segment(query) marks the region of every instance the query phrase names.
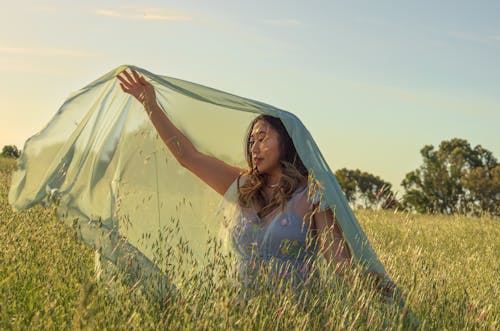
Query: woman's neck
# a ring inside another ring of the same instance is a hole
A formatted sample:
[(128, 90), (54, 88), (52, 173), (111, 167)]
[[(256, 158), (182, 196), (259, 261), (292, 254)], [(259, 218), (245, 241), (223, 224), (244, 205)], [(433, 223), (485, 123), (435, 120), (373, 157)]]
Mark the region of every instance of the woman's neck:
[(277, 173), (279, 174), (273, 174), (269, 175), (266, 181), (266, 185), (269, 187), (274, 187), (278, 186), (280, 181), (281, 175), (281, 173)]

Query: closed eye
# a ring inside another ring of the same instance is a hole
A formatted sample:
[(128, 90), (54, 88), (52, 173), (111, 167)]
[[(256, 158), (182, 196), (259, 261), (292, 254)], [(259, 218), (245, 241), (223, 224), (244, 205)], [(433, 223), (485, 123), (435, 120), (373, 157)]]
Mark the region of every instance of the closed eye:
[[(251, 146), (253, 145), (255, 141), (254, 140), (250, 140), (248, 144)], [(257, 139), (258, 142), (261, 142), (265, 139), (262, 138)]]

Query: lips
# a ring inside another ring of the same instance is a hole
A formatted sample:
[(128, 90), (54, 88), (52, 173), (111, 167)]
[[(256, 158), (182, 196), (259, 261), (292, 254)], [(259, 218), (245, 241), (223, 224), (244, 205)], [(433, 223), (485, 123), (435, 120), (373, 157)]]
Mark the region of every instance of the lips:
[(254, 164), (260, 163), (263, 159), (264, 158), (254, 158)]

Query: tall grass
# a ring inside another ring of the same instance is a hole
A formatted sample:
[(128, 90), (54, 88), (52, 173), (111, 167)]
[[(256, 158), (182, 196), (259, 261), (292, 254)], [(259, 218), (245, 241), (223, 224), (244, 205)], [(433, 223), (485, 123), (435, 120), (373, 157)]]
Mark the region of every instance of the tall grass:
[[(381, 303), (375, 293), (360, 279), (353, 285), (344, 284), (338, 277), (325, 277), (308, 288), (305, 298), (297, 298), (297, 290), (285, 283), (278, 291), (276, 284), (269, 282), (265, 270), (256, 278), (254, 286), (242, 287), (235, 274), (220, 253), (220, 247), (215, 240), (207, 244), (207, 259), (211, 261), (203, 271), (171, 268), (167, 270), (168, 276), (183, 279), (183, 283), (169, 289), (162, 301), (155, 299), (143, 288), (125, 283), (114, 277), (105, 277), (103, 281), (96, 282), (94, 272), (94, 252), (77, 239), (74, 231), (64, 225), (54, 217), (54, 209), (33, 208), (27, 211), (13, 212), (7, 202), (12, 167), (0, 169), (0, 277), (0, 329), (58, 329), (62, 328), (117, 329), (322, 329), (407, 329), (411, 320), (406, 309)], [(500, 283), (498, 279), (500, 268), (500, 222), (487, 218), (470, 218), (434, 215), (412, 215), (382, 211), (356, 211), (357, 215), (370, 241), (389, 273), (403, 291), (410, 309), (420, 320), (420, 329), (477, 330), (495, 330), (499, 327), (500, 305)], [(188, 248), (180, 244), (178, 250), (163, 259), (183, 259), (185, 265), (190, 263)]]

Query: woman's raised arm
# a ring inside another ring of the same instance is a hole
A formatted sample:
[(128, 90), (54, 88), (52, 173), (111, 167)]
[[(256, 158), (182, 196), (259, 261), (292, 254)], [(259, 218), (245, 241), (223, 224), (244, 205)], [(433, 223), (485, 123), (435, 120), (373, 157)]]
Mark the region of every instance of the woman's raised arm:
[(240, 173), (245, 171), (243, 169), (229, 165), (221, 160), (199, 152), (192, 143), (168, 118), (159, 106), (157, 102), (154, 87), (134, 70), (130, 68), (131, 74), (125, 70), (117, 77), (124, 92), (130, 94), (143, 104), (145, 109), (158, 133), (166, 145), (180, 164), (192, 172), (222, 196)]

